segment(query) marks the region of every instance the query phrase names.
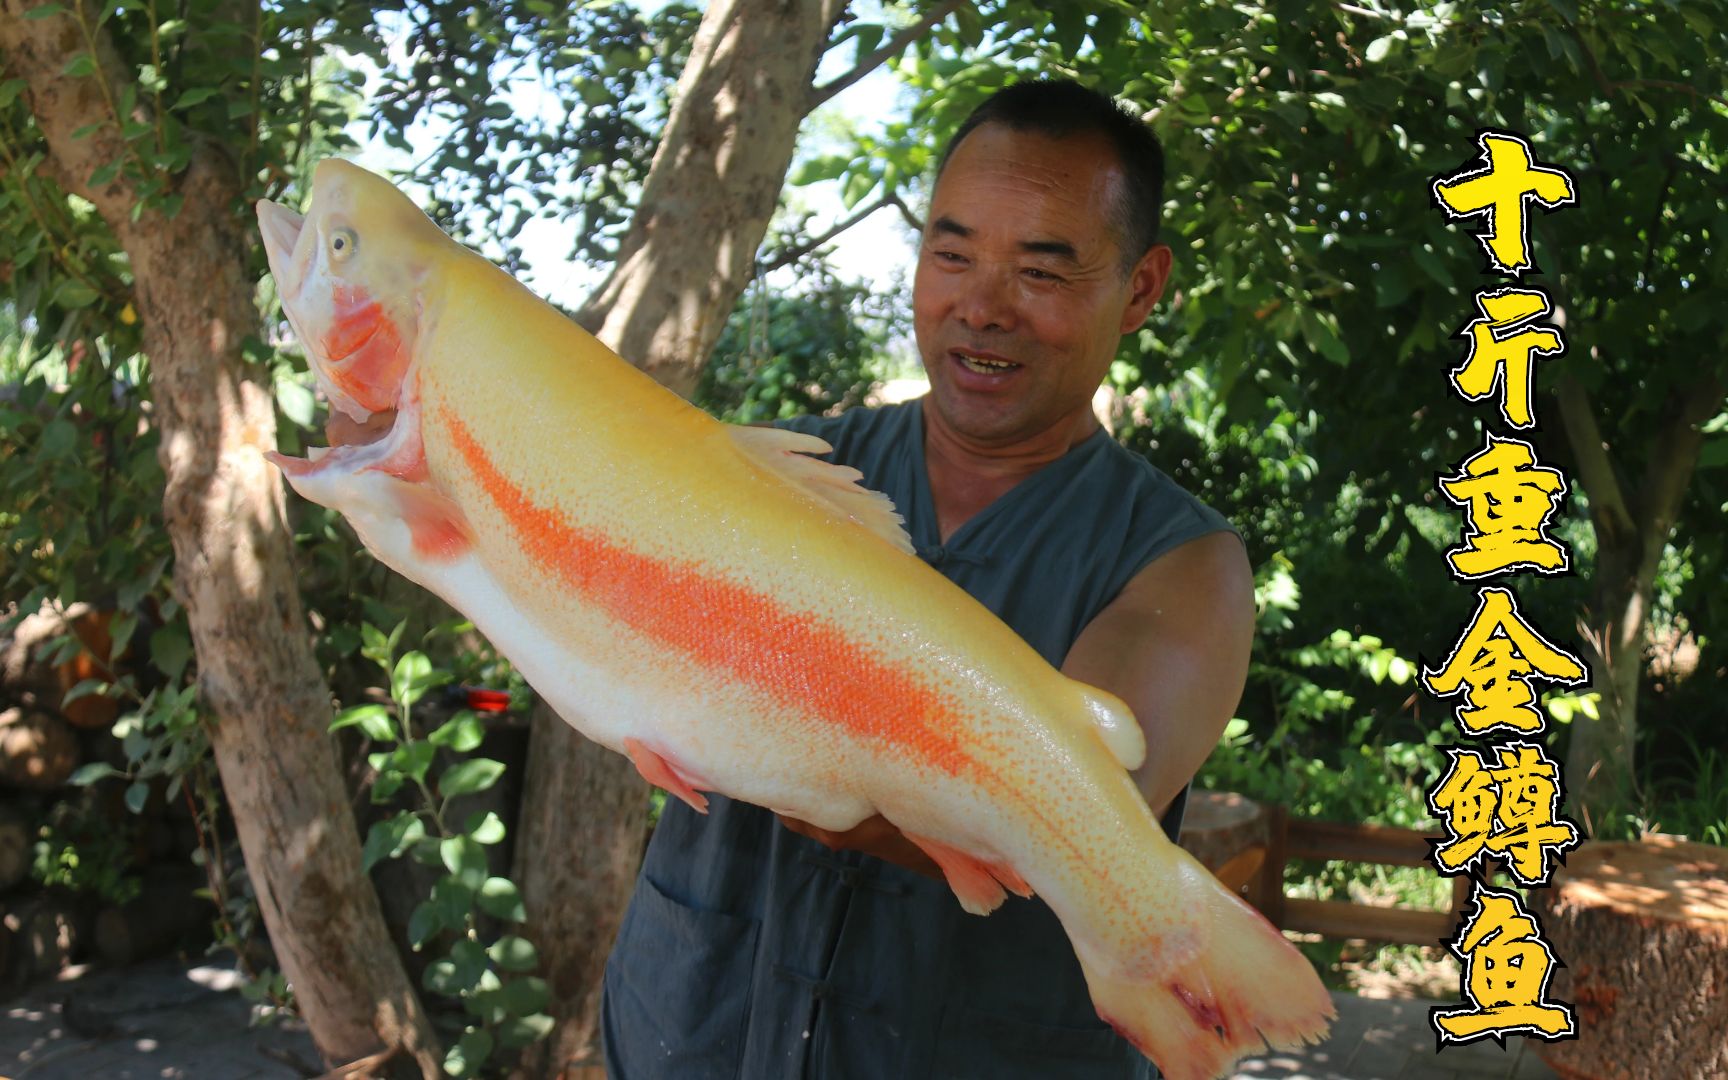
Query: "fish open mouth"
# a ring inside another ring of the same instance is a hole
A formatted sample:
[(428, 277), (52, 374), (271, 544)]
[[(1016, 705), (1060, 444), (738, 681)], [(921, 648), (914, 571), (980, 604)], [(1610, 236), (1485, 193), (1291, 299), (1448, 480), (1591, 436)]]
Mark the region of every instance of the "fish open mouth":
[(296, 458), (274, 452), (265, 455), (289, 475), (302, 476), (331, 471), (357, 472), (369, 467), (382, 467), (400, 446), (399, 411), (390, 410), (373, 413), (366, 421), (356, 422), (338, 410), (332, 408), (326, 430), (331, 441), (329, 445), (308, 447), (306, 458)]

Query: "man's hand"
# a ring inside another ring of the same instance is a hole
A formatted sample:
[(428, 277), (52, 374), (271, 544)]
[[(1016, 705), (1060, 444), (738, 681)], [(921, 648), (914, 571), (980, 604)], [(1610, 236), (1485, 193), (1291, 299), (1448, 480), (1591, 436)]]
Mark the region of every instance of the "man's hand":
[(791, 831), (818, 841), (835, 850), (857, 850), (941, 881), (946, 879), (939, 867), (923, 850), (906, 838), (902, 832), (881, 815), (875, 815), (843, 833), (824, 830), (803, 821), (783, 815), (776, 816)]

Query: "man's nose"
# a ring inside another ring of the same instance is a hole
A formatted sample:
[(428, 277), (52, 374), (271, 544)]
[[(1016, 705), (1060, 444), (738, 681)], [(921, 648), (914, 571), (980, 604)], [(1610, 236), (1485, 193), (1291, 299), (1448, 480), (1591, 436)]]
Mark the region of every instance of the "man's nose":
[(980, 264), (967, 274), (956, 307), (956, 317), (969, 329), (977, 331), (996, 330), (1013, 330), (1016, 319), (1012, 290), (1012, 268)]

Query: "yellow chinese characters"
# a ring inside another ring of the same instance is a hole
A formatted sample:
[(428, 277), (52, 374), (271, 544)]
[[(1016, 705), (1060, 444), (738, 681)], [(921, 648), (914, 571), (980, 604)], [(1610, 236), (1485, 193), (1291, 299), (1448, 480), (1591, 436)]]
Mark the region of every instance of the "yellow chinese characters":
[(1462, 170), (1435, 180), (1431, 189), (1436, 202), (1451, 220), (1487, 214), (1487, 230), (1478, 236), (1489, 256), (1489, 270), (1516, 276), (1534, 266), (1529, 249), (1527, 204), (1533, 202), (1549, 210), (1576, 203), (1572, 181), (1565, 171), (1536, 164), (1529, 144), (1519, 135), (1489, 130), (1479, 134), (1478, 141), (1486, 167)]
[(1480, 578), (1515, 569), (1534, 569), (1548, 574), (1569, 570), (1569, 552), (1543, 532), (1568, 487), (1559, 469), (1537, 465), (1533, 446), (1520, 440), (1487, 435), (1485, 448), (1462, 462), (1456, 475), (1440, 477), (1439, 486), (1450, 500), (1465, 508), (1469, 526), (1464, 543), (1446, 552), (1455, 576), (1462, 579)]
[(1561, 335), (1553, 328), (1531, 326), (1534, 320), (1549, 313), (1552, 307), (1542, 291), (1509, 288), (1477, 294), (1475, 301), (1482, 316), (1465, 325), (1458, 336), (1468, 336), (1470, 343), (1463, 363), (1449, 374), (1453, 385), (1465, 399), (1474, 402), (1492, 396), (1497, 385), (1501, 388), (1501, 415), (1512, 428), (1525, 429), (1535, 426), (1532, 401), (1535, 358), (1562, 355), (1566, 349)]
[(1430, 811), (1447, 826), (1448, 838), (1435, 842), (1434, 860), (1440, 871), (1453, 874), (1469, 867), (1486, 852), (1502, 857), (1513, 876), (1524, 886), (1546, 886), (1553, 869), (1553, 858), (1579, 845), (1580, 836), (1574, 823), (1557, 817), (1562, 794), (1557, 766), (1535, 743), (1513, 742), (1490, 748), (1499, 759), (1492, 764), (1476, 751), (1448, 748), (1453, 765), (1428, 797)]
[(1443, 698), (1465, 691), (1465, 702), (1456, 707), (1455, 716), (1464, 733), (1479, 737), (1503, 727), (1522, 733), (1539, 733), (1546, 719), (1536, 705), (1537, 694), (1530, 682), (1538, 676), (1555, 683), (1574, 686), (1588, 680), (1588, 671), (1576, 656), (1552, 644), (1523, 620), (1511, 590), (1487, 586), (1479, 590), (1477, 610), (1439, 670), (1424, 670), (1419, 679), (1431, 693)]
[(1429, 1017), (1442, 1042), (1465, 1041), (1488, 1034), (1502, 1040), (1507, 1034), (1530, 1033), (1551, 1039), (1572, 1036), (1576, 1030), (1572, 1009), (1568, 1004), (1548, 1002), (1546, 995), (1555, 960), (1535, 918), (1523, 909), (1516, 894), (1477, 886), (1474, 897), (1476, 909), (1449, 947), (1463, 960), (1466, 1008), (1435, 1007)]

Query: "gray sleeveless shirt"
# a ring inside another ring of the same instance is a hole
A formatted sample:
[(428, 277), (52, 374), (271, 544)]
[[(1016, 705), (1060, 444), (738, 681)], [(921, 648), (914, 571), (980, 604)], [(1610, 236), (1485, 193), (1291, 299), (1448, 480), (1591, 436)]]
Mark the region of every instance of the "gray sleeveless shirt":
[[(898, 1080), (905, 1078), (1144, 1080), (1156, 1070), (1096, 1017), (1078, 963), (1056, 918), (1040, 900), (1011, 897), (989, 917), (967, 915), (945, 884), (856, 852), (838, 852), (786, 830), (764, 809), (712, 795), (706, 818), (669, 798), (606, 970), (602, 1017), (604, 1051), (611, 1080)], [(865, 486), (887, 493), (903, 514), (919, 556), (994, 611), (1053, 665), (1060, 666), (1080, 632), (1145, 564), (1188, 540), (1232, 526), (1161, 472), (1099, 431), (1012, 489), (941, 543), (924, 460), (921, 401), (788, 421), (782, 425), (818, 435), (834, 445), (833, 460), (861, 469)], [(1167, 834), (1178, 834), (1186, 790), (1163, 819)]]

